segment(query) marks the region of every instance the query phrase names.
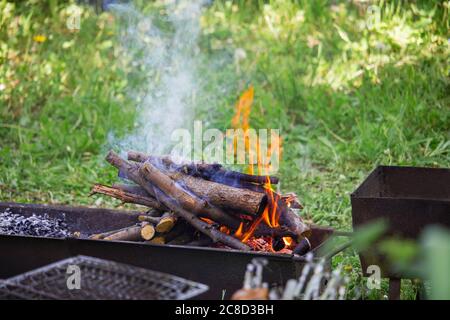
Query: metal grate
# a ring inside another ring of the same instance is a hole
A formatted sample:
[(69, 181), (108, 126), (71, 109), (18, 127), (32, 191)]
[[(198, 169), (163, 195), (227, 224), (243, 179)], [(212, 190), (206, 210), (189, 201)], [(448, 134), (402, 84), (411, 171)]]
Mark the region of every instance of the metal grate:
[[(7, 299), (16, 296), (20, 299), (35, 299), (92, 300), (99, 299), (114, 300), (118, 299), (129, 300), (180, 300), (192, 298), (208, 290), (208, 286), (175, 276), (101, 259), (84, 256), (77, 256), (54, 263), (9, 279), (0, 287), (0, 298)], [(75, 265), (80, 269), (80, 289), (68, 289), (68, 283), (73, 273), (68, 272), (68, 267)]]

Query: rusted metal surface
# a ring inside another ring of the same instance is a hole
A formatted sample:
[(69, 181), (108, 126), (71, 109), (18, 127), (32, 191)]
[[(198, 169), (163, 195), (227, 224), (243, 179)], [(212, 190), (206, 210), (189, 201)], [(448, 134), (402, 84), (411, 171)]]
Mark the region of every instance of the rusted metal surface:
[[(351, 196), (353, 225), (354, 228), (383, 218), (388, 224), (387, 236), (394, 236), (399, 238), (416, 239), (427, 226), (437, 224), (450, 228), (450, 169), (408, 167), (386, 166), (379, 166), (373, 171)], [(366, 275), (368, 265), (380, 265), (382, 276), (392, 278), (400, 278), (408, 276), (396, 273), (381, 255), (372, 248), (360, 255), (363, 271)]]
[[(211, 289), (199, 297), (207, 299), (221, 299), (223, 294), (226, 299), (242, 286), (243, 276), (247, 265), (254, 257), (266, 257), (269, 262), (269, 267), (265, 273), (268, 283), (283, 283), (289, 279), (299, 277), (305, 260), (298, 256), (259, 252), (247, 252), (222, 249), (123, 242), (70, 238), (63, 239), (10, 235), (0, 235), (0, 278), (7, 278), (48, 264), (60, 260), (78, 255), (86, 255), (119, 262), (179, 276), (194, 281), (207, 284)], [(41, 214), (45, 213), (52, 217), (64, 216), (71, 232), (78, 231), (85, 234), (98, 233), (123, 227), (135, 223), (140, 212), (126, 212), (117, 210), (51, 206), (30, 204), (0, 203), (0, 211), (9, 207), (13, 213), (18, 213), (22, 215)], [(313, 227), (310, 240), (314, 252), (332, 234), (333, 230), (329, 228)]]

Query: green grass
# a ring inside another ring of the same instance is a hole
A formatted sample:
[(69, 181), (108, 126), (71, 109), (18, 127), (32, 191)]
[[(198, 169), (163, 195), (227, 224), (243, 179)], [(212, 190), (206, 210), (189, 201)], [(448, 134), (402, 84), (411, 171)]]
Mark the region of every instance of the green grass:
[[(224, 129), (230, 127), (234, 104), (241, 91), (250, 83), (255, 86), (255, 101), (250, 122), (255, 127), (281, 128), (283, 137), (282, 190), (296, 192), (305, 204), (304, 217), (322, 225), (329, 225), (344, 230), (351, 230), (351, 211), (349, 195), (377, 164), (450, 167), (450, 127), (448, 15), (448, 1), (372, 2), (381, 8), (378, 20), (367, 15), (367, 2), (327, 1), (239, 1), (229, 2), (215, 1), (203, 14), (201, 46), (203, 54), (213, 62), (217, 56), (230, 58), (230, 64), (206, 73), (213, 93), (215, 84), (233, 83), (232, 89), (204, 114), (212, 126)], [(54, 1), (38, 5), (33, 1), (12, 4), (2, 0), (0, 4), (0, 193), (0, 201), (32, 202), (113, 206), (118, 202), (89, 198), (87, 194), (92, 182), (113, 182), (115, 173), (102, 162), (107, 145), (107, 135), (112, 130), (119, 136), (131, 130), (135, 114), (133, 103), (127, 96), (127, 88), (140, 85), (130, 63), (120, 60), (115, 38), (115, 25), (108, 13), (98, 15), (85, 7), (80, 32), (67, 32), (63, 7), (56, 6)], [(358, 258), (351, 252), (347, 252), (333, 261), (349, 266), (353, 287), (361, 284)], [(403, 291), (403, 298), (413, 298), (415, 286), (409, 283)], [(366, 293), (365, 298), (381, 298), (387, 290), (384, 282), (384, 291)], [(245, 51), (247, 57), (237, 62), (232, 59), (237, 49)], [(44, 35), (47, 39), (41, 43), (34, 40), (35, 35)]]

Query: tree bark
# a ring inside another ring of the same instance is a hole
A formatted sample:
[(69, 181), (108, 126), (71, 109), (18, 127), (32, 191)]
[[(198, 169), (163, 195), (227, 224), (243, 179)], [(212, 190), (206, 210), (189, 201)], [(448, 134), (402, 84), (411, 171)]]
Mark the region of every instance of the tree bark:
[[(188, 211), (200, 216), (205, 216), (220, 224), (222, 224), (235, 229), (239, 226), (239, 220), (234, 217), (227, 214), (220, 209), (211, 205), (205, 200), (198, 197), (188, 192), (168, 176), (154, 166), (150, 162), (145, 162), (141, 167), (139, 171), (143, 177), (166, 195), (170, 197), (172, 202), (177, 202), (177, 207), (179, 206)], [(162, 202), (168, 207), (168, 204), (157, 197), (158, 200)]]
[(267, 198), (265, 194), (245, 189), (240, 189), (188, 175), (180, 172), (167, 171), (166, 174), (181, 185), (185, 187), (201, 198), (205, 199), (212, 205), (227, 209), (231, 209), (244, 214), (257, 215), (262, 212), (267, 202)]
[(95, 184), (91, 190), (91, 194), (103, 194), (120, 200), (124, 203), (131, 203), (145, 206), (153, 208), (159, 210), (165, 209), (165, 207), (160, 204), (156, 199), (132, 193), (126, 192), (116, 188), (103, 185), (99, 184)]

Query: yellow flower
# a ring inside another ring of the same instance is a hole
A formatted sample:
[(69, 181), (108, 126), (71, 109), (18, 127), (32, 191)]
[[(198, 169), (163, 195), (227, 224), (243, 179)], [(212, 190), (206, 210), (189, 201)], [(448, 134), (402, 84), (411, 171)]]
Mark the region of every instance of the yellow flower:
[(351, 272), (353, 270), (352, 265), (346, 265), (345, 264), (344, 269), (346, 272)]
[(33, 37), (33, 40), (36, 42), (41, 43), (45, 42), (47, 38), (45, 37), (47, 36), (41, 35), (37, 35)]

